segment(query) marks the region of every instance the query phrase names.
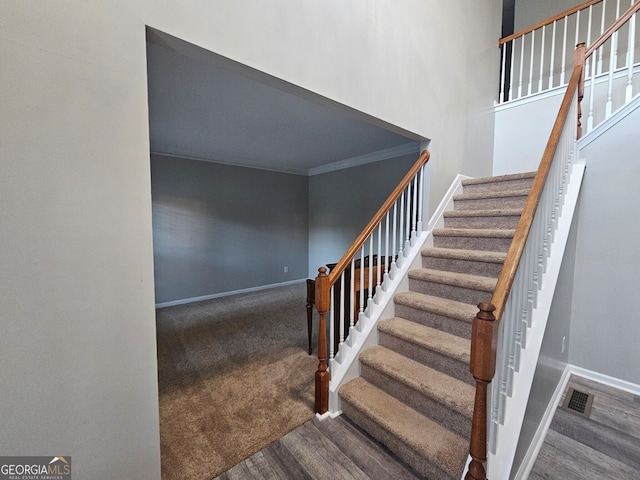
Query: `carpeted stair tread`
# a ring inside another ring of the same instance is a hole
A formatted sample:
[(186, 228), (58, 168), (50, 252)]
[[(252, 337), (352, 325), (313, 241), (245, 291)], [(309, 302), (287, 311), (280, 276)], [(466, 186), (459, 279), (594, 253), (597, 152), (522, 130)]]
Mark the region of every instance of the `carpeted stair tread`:
[(478, 310), (477, 306), (416, 292), (409, 291), (397, 293), (394, 297), (394, 302), (410, 307), (425, 311), (427, 311), (458, 320), (468, 322), (470, 325)]
[(466, 260), (490, 263), (504, 263), (507, 254), (503, 252), (497, 252), (477, 250), (451, 249), (447, 248), (428, 247), (421, 250), (421, 255), (427, 257), (448, 258), (446, 259)]
[(435, 351), (444, 355), (462, 362), (468, 363), (470, 359), (470, 341), (466, 339), (423, 325), (398, 317), (394, 317), (381, 320), (378, 324), (378, 330), (417, 345), (423, 348)]
[(482, 210), (450, 210), (444, 212), (444, 217), (456, 218), (461, 217), (474, 217), (478, 216), (495, 217), (516, 216), (520, 216), (523, 210), (519, 209), (484, 209)]
[(476, 290), (481, 290), (492, 293), (496, 285), (496, 279), (489, 277), (437, 270), (424, 268), (413, 269), (408, 272), (408, 276), (410, 280), (416, 280), (461, 287)]
[(529, 193), (530, 189), (520, 189), (516, 190), (510, 190), (488, 191), (465, 193), (454, 195), (454, 201), (459, 200), (473, 200), (494, 199), (498, 199), (510, 197), (518, 197), (520, 196), (527, 197)]
[[(350, 417), (360, 420), (359, 424), (373, 436), (383, 443), (419, 473), (427, 478), (444, 478), (438, 475), (438, 470), (453, 479), (460, 479), (468, 455), (469, 441), (448, 430), (379, 389), (360, 377), (352, 380), (340, 388), (340, 393), (343, 403), (343, 408)], [(429, 464), (437, 466), (434, 470)]]
[(515, 230), (511, 229), (476, 229), (448, 228), (433, 229), (433, 236), (465, 237), (470, 238), (496, 238), (509, 239), (514, 237)]
[(394, 379), (406, 385), (425, 396), (430, 398), (471, 419), (473, 413), (474, 395), (475, 389), (468, 384), (413, 360), (380, 345), (376, 345), (363, 351), (359, 356), (361, 362)]
[(507, 181), (511, 181), (523, 179), (528, 179), (533, 180), (537, 172), (533, 171), (531, 172), (527, 172), (512, 174), (507, 174), (498, 176), (475, 178), (461, 180), (463, 186), (471, 185), (475, 185), (489, 183), (502, 183)]

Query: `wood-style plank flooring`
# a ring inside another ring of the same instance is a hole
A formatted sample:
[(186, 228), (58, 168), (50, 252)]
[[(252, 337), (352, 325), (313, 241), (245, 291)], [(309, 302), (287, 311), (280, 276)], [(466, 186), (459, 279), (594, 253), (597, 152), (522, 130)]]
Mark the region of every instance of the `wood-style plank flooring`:
[(320, 421), (314, 418), (216, 478), (216, 480), (283, 479), (362, 480), (419, 479), (408, 466), (398, 459), (382, 445), (343, 416), (332, 419)]
[(530, 480), (549, 479), (571, 480), (575, 479), (588, 480), (624, 480), (640, 478), (640, 397), (628, 392), (620, 390), (573, 375), (568, 382), (567, 390), (571, 387), (585, 393), (594, 395), (591, 412), (589, 419), (558, 406), (549, 430), (529, 477)]

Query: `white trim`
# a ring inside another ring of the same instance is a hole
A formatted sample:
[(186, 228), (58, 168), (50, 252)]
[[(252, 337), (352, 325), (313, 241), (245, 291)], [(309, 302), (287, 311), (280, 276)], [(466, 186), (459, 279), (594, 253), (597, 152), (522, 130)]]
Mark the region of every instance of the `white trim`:
[(587, 133), (581, 138), (577, 142), (579, 150), (584, 148), (602, 135), (631, 113), (640, 106), (640, 94), (637, 94), (631, 101), (612, 113), (610, 117), (600, 123), (589, 132)]
[(166, 302), (158, 303), (154, 304), (156, 309), (180, 305), (202, 301), (245, 293), (249, 293), (278, 287), (287, 286), (299, 283), (305, 282), (307, 278), (290, 281), (248, 288), (208, 295), (196, 297), (182, 299)]
[(558, 384), (549, 402), (538, 427), (535, 433), (531, 443), (519, 468), (514, 477), (514, 480), (526, 480), (530, 473), (540, 450), (543, 444), (558, 405), (559, 405), (571, 375), (571, 365), (566, 365)]
[(640, 396), (640, 385), (601, 373), (586, 369), (585, 368), (570, 364), (569, 367), (570, 373), (614, 388), (628, 392), (637, 396)]
[(420, 147), (420, 142), (412, 141), (404, 144), (349, 158), (331, 163), (308, 169), (307, 175), (312, 176), (344, 169), (398, 157), (404, 155), (415, 154), (419, 155)]

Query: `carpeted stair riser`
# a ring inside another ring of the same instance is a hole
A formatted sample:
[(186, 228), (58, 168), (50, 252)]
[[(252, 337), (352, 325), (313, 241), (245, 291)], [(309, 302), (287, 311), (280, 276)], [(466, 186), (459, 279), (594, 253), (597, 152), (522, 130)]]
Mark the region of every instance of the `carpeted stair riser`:
[(528, 191), (521, 191), (493, 192), (471, 194), (464, 193), (454, 196), (454, 210), (483, 210), (506, 209), (523, 209), (528, 193)]
[(445, 249), (434, 249), (424, 249), (422, 253), (422, 266), (425, 268), (460, 273), (465, 273), (495, 278), (498, 277), (504, 262), (504, 254), (491, 258), (485, 259), (466, 256), (460, 256), (454, 257), (439, 253)]
[(467, 179), (462, 181), (463, 188), (465, 193), (473, 193), (494, 191), (515, 190), (527, 190), (531, 188), (535, 176), (535, 172), (529, 172), (523, 174), (509, 175), (494, 177), (487, 179)]
[(433, 231), (433, 237), (434, 247), (441, 248), (490, 251), (497, 252), (507, 252), (513, 237), (513, 230), (482, 230), (477, 232), (483, 236), (472, 236), (473, 230), (459, 229), (437, 229)]
[(396, 316), (424, 325), (467, 339), (471, 339), (471, 324), (473, 316), (469, 317), (466, 321), (459, 319), (450, 317), (411, 306), (399, 304), (396, 304), (395, 309)]
[(386, 375), (378, 370), (363, 362), (361, 365), (361, 377), (380, 389), (391, 395), (409, 407), (435, 421), (444, 427), (463, 437), (469, 437), (471, 429), (471, 418), (468, 418), (455, 411), (448, 408), (432, 398), (422, 395), (418, 392), (398, 379)]
[(442, 278), (436, 275), (426, 275), (427, 269), (409, 271), (409, 287), (411, 291), (444, 298), (450, 300), (475, 305), (481, 302), (490, 300), (495, 286), (495, 280), (483, 277), (475, 277), (476, 282), (468, 281), (472, 276), (461, 274), (451, 274), (458, 275), (463, 278), (459, 282), (454, 278)]
[(391, 350), (401, 353), (411, 359), (429, 366), (454, 378), (459, 379), (471, 385), (475, 385), (475, 382), (469, 370), (469, 363), (451, 357), (441, 353), (417, 344), (409, 340), (395, 336), (390, 332), (379, 330), (379, 344)]
[(444, 217), (444, 228), (450, 228), (493, 229), (510, 229), (515, 230), (520, 219), (520, 210), (516, 209), (514, 210), (466, 210), (445, 212)]

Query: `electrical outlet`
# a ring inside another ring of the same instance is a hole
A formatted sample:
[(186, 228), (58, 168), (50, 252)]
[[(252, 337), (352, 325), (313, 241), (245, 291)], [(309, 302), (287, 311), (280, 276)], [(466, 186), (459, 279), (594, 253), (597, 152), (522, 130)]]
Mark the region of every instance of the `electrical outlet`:
[(289, 269), (289, 268), (288, 266), (284, 266), (284, 273), (288, 273)]

